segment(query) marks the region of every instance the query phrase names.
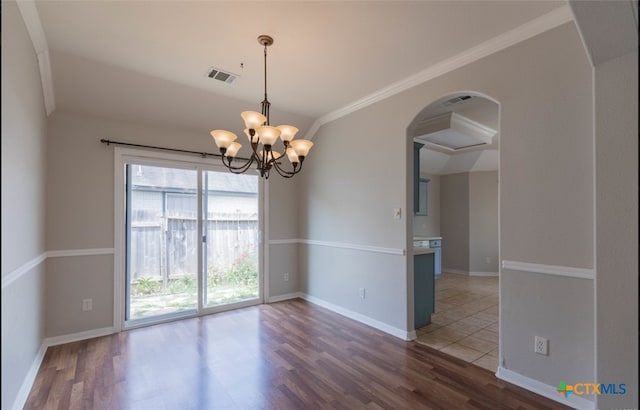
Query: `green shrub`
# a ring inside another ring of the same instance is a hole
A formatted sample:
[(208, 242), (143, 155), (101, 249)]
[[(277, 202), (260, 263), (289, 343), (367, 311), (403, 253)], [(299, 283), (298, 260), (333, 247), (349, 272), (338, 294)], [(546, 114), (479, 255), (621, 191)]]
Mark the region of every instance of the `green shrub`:
[(148, 295), (157, 294), (161, 290), (162, 284), (158, 281), (152, 277), (144, 276), (137, 279), (135, 283), (133, 283), (133, 293), (140, 295)]
[(195, 278), (191, 275), (188, 275), (173, 279), (170, 280), (168, 286), (168, 293), (173, 294), (192, 293), (197, 291), (197, 283)]
[(241, 286), (251, 286), (257, 284), (257, 268), (254, 257), (245, 252), (236, 259), (230, 269), (223, 277), (224, 281)]
[(222, 282), (223, 276), (221, 272), (220, 272), (212, 266), (210, 266), (208, 270), (207, 281), (207, 286), (210, 287), (214, 287), (218, 285)]

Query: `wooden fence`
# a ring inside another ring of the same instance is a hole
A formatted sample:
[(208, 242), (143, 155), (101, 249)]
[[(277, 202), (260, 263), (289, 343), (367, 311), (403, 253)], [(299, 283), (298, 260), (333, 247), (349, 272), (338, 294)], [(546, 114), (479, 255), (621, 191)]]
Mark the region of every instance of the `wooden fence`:
[[(131, 225), (129, 266), (130, 278), (132, 282), (141, 277), (151, 277), (166, 282), (171, 279), (187, 275), (195, 275), (197, 271), (197, 219), (187, 217), (175, 217), (159, 218), (155, 215), (144, 215), (145, 210), (136, 211)], [(207, 221), (206, 244), (206, 271), (224, 272), (242, 257), (256, 257), (257, 253), (259, 227), (256, 214), (210, 214)]]

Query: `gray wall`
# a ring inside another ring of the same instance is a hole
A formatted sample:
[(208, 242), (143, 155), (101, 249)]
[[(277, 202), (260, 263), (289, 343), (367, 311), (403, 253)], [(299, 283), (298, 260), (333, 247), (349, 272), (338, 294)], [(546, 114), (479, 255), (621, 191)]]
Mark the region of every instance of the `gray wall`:
[(443, 240), (443, 270), (456, 273), (475, 274), (497, 274), (499, 270), (498, 227), (498, 171), (484, 171), (482, 172), (460, 173), (441, 176), (441, 228)]
[(470, 222), (469, 173), (459, 173), (457, 174), (445, 175), (441, 176), (441, 230), (443, 239), (442, 258), (442, 263), (443, 271), (449, 270), (469, 272), (469, 244)]
[(469, 174), (469, 274), (499, 273), (498, 228), (498, 171), (486, 171), (484, 172), (473, 172)]
[(45, 264), (41, 263), (28, 269), (16, 280), (5, 285), (6, 278), (13, 277), (17, 270), (45, 253), (45, 240), (46, 130), (46, 119), (39, 73), (37, 56), (17, 6), (14, 1), (2, 1), (2, 127), (1, 131), (2, 159), (2, 205), (1, 209), (2, 255), (2, 398), (1, 407), (6, 410), (12, 406), (41, 346), (44, 336), (44, 307)]
[(440, 197), (440, 175), (425, 174), (421, 174), (421, 178), (426, 178), (430, 180), (427, 186), (428, 192), (427, 207), (428, 205), (428, 215), (424, 216), (413, 216), (413, 228), (414, 236), (423, 236), (436, 237), (441, 236), (441, 232)]
[[(495, 99), (501, 104), (500, 194), (501, 226), (501, 257), (506, 260), (564, 267), (593, 268), (593, 236), (594, 224), (592, 86), (591, 69), (579, 36), (572, 22), (386, 99), (321, 127), (315, 138), (316, 144), (301, 185), (301, 236), (313, 240), (404, 249), (411, 244), (411, 219), (402, 224), (391, 218), (392, 207), (412, 208), (413, 143), (405, 132), (421, 110), (442, 96), (462, 90), (473, 90)], [(584, 380), (594, 380), (594, 297), (592, 283), (585, 285), (582, 279), (561, 277), (562, 287), (541, 299), (539, 292), (523, 292), (529, 285), (539, 290), (553, 288), (558, 278), (527, 271), (519, 275), (508, 272), (501, 279), (501, 350), (506, 369), (530, 377), (551, 386), (567, 375), (566, 363), (575, 364), (569, 372)], [(411, 331), (413, 319), (411, 259), (376, 253), (334, 248), (311, 244), (301, 254), (300, 267), (303, 290), (313, 296), (396, 327)], [(559, 322), (547, 315), (538, 316), (544, 328), (550, 328), (553, 351), (550, 357), (533, 357), (530, 352), (538, 327), (531, 315), (542, 308), (582, 318), (574, 322)], [(357, 287), (366, 287), (369, 294), (383, 296), (362, 300), (357, 297)], [(405, 144), (405, 153), (387, 149), (398, 144)], [(515, 293), (520, 296), (517, 300), (507, 296)], [(377, 265), (365, 262), (375, 258)]]
[(628, 391), (624, 396), (598, 396), (598, 408), (638, 408), (638, 402), (638, 163), (638, 55), (637, 51), (599, 65), (595, 67), (596, 119), (596, 202), (596, 233), (597, 265), (596, 289), (597, 305), (597, 381), (604, 383), (626, 383)]
[[(269, 206), (267, 223), (268, 241), (285, 241), (281, 243), (273, 243), (268, 246), (268, 268), (270, 292), (270, 298), (294, 293), (299, 291), (298, 257), (299, 245), (291, 240), (299, 238), (299, 226), (297, 193), (300, 175), (289, 179), (285, 179), (275, 176), (269, 179), (268, 186)], [(289, 280), (285, 281), (284, 276), (288, 272)]]
[[(325, 125), (318, 131), (312, 153), (306, 161), (300, 184), (300, 238), (320, 241), (324, 244), (303, 244), (300, 255), (301, 291), (352, 312), (364, 315), (402, 331), (407, 329), (406, 259), (403, 255), (373, 251), (369, 252), (350, 248), (354, 246), (390, 249), (406, 249), (407, 221), (412, 224), (411, 208), (406, 205), (406, 176), (400, 172), (406, 162), (403, 150), (388, 149), (389, 145), (401, 147), (402, 138), (397, 142), (381, 139), (380, 134), (387, 136), (398, 135), (397, 124), (402, 123), (402, 110), (389, 112), (384, 105), (377, 104)], [(401, 220), (392, 218), (394, 208), (402, 208)], [(359, 298), (359, 288), (365, 288), (366, 299)], [(384, 122), (371, 121), (371, 118), (385, 118)], [(339, 246), (345, 244), (343, 248), (327, 246), (323, 243)]]

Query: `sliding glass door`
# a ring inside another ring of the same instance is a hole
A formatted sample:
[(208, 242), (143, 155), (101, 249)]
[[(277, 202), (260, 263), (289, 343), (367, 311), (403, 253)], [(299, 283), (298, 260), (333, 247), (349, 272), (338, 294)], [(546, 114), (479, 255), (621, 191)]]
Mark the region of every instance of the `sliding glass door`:
[(205, 241), (203, 245), (205, 280), (203, 303), (205, 307), (217, 306), (259, 298), (259, 218), (258, 175), (237, 175), (226, 172), (206, 171), (203, 176), (203, 209), (207, 211), (204, 223), (204, 235)]
[(261, 302), (260, 247), (259, 243), (260, 215), (258, 177), (253, 175), (236, 175), (187, 164), (173, 164), (131, 161), (126, 163), (125, 261), (124, 302), (125, 327), (151, 323)]

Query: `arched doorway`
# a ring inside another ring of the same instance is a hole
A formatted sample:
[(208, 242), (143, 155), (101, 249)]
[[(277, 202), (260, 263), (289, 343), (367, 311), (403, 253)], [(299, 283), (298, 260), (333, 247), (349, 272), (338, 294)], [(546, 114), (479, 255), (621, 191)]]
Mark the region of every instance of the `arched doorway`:
[[(444, 96), (429, 104), (416, 116), (407, 129), (408, 144), (413, 144), (413, 189), (410, 193), (414, 210), (409, 228), (412, 244), (408, 266), (413, 268), (414, 323), (418, 342), (495, 372), (499, 362), (499, 142), (500, 107), (497, 102), (482, 94), (471, 92), (457, 92)], [(433, 273), (427, 269), (433, 259)]]

